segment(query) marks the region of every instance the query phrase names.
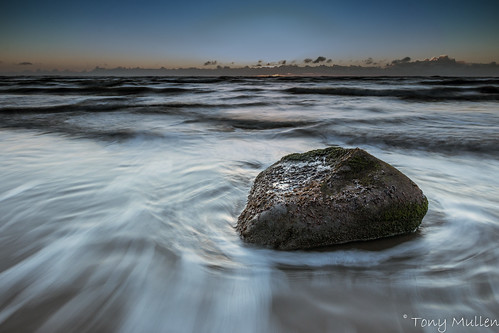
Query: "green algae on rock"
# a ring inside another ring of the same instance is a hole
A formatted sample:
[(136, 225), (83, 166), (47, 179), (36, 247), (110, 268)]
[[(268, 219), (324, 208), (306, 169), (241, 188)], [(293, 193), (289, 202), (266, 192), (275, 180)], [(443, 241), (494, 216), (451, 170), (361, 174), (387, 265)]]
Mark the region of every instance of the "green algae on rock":
[(346, 149), (339, 147), (330, 147), (300, 154), (296, 153), (288, 155), (259, 174), (256, 178), (248, 198), (248, 203), (238, 219), (237, 229), (244, 241), (272, 248), (285, 250), (304, 249), (364, 240), (369, 240), (414, 232), (420, 224), (428, 209), (428, 201), (418, 186), (396, 168), (358, 148)]

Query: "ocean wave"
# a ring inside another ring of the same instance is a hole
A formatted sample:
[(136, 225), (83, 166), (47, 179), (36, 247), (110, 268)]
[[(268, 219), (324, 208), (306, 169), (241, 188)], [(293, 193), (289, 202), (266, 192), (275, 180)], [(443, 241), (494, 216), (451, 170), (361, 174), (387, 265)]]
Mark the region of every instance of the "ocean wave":
[(392, 97), (409, 100), (426, 101), (440, 101), (451, 100), (476, 101), (499, 100), (499, 92), (496, 87), (490, 86), (484, 86), (471, 89), (452, 87), (421, 89), (372, 89), (344, 87), (322, 87), (316, 88), (294, 87), (283, 90), (285, 93), (296, 94), (314, 94), (338, 96), (365, 97)]
[(157, 94), (161, 95), (170, 94), (195, 93), (202, 93), (203, 91), (198, 89), (190, 88), (169, 87), (163, 88), (156, 88), (143, 86), (123, 87), (124, 86), (116, 87), (100, 86), (74, 87), (27, 87), (12, 87), (1, 89), (0, 92), (4, 94), (27, 95), (96, 95), (100, 96), (105, 95), (121, 96)]
[(184, 123), (201, 123), (199, 122), (210, 123), (226, 130), (229, 129), (258, 130), (265, 130), (285, 128), (293, 128), (313, 125), (316, 121), (288, 120), (257, 119), (245, 118), (247, 119), (218, 116), (206, 116), (200, 115), (198, 118), (186, 120)]
[(232, 90), (235, 92), (248, 92), (252, 93), (255, 92), (259, 92), (266, 91), (266, 89), (262, 88), (249, 88), (245, 87), (243, 88), (239, 88)]
[(0, 128), (36, 130), (43, 134), (50, 133), (54, 133), (63, 136), (78, 139), (89, 139), (99, 141), (103, 141), (120, 142), (139, 139), (143, 141), (156, 140), (170, 140), (174, 141), (179, 138), (170, 134), (152, 130), (143, 130), (128, 128), (121, 128), (111, 129), (86, 127), (75, 124), (71, 125), (64, 122), (64, 119), (44, 118), (37, 119), (27, 119), (23, 121), (4, 121), (0, 124)]
[(264, 107), (272, 104), (265, 102), (231, 103), (212, 103), (176, 102), (141, 104), (136, 104), (132, 101), (126, 99), (122, 101), (121, 100), (101, 103), (95, 101), (76, 103), (71, 103), (43, 106), (14, 106), (0, 107), (0, 114), (23, 114), (50, 113), (93, 112), (109, 112), (131, 110), (141, 113), (159, 113), (164, 114), (173, 109), (226, 109), (241, 108)]
[(420, 81), (420, 84), (427, 85), (434, 85), (455, 86), (462, 86), (485, 85), (499, 85), (499, 79), (483, 78), (439, 78), (437, 79)]
[[(296, 139), (296, 138), (321, 140), (330, 144), (336, 144), (340, 143), (350, 146), (377, 146), (389, 149), (398, 149), (434, 152), (449, 155), (464, 153), (475, 154), (495, 157), (499, 155), (499, 138), (492, 129), (488, 132), (477, 133), (473, 135), (463, 136), (462, 132), (466, 130), (456, 128), (447, 132), (428, 131), (424, 128), (410, 125), (411, 121), (417, 118), (410, 118), (386, 119), (348, 119), (325, 121), (284, 129), (277, 133), (272, 133), (272, 138)], [(395, 129), (403, 126), (408, 130), (403, 132)]]
[(435, 152), (450, 155), (465, 153), (490, 156), (499, 156), (499, 140), (492, 138), (475, 138), (465, 139), (455, 136), (444, 136), (440, 137), (433, 135), (425, 137), (421, 135), (416, 135), (398, 136), (386, 133), (382, 134), (372, 134), (364, 133), (355, 135), (351, 135), (344, 133), (328, 133), (336, 137), (341, 137), (350, 145), (377, 145), (383, 147), (388, 147), (409, 150)]
[[(280, 117), (260, 118), (249, 115), (218, 113), (192, 110), (183, 110), (182, 106), (170, 108), (156, 107), (133, 108), (130, 113), (140, 117), (140, 113), (162, 116), (174, 116), (177, 130), (173, 131), (169, 128), (153, 128), (146, 130), (120, 126), (118, 120), (113, 128), (109, 128), (103, 123), (97, 122), (89, 125), (76, 119), (72, 122), (66, 122), (67, 116), (62, 117), (56, 114), (41, 114), (32, 116), (14, 115), (3, 117), (0, 122), (0, 128), (37, 130), (43, 133), (54, 133), (77, 138), (88, 138), (101, 141), (120, 141), (136, 139), (151, 140), (169, 140), (177, 136), (181, 136), (184, 130), (190, 128), (190, 124), (196, 124), (210, 132), (228, 132), (237, 131), (260, 132), (273, 140), (282, 139), (318, 140), (329, 143), (341, 143), (351, 146), (363, 146), (367, 145), (408, 150), (436, 152), (448, 155), (463, 153), (479, 154), (489, 156), (499, 156), (499, 138), (492, 127), (482, 127), (480, 132), (471, 131), (469, 126), (476, 128), (477, 124), (469, 125), (460, 122), (450, 123), (449, 119), (436, 116), (409, 115), (389, 118), (385, 117), (367, 118), (339, 118), (329, 119), (323, 118), (297, 119)], [(446, 127), (438, 130), (420, 125), (427, 123), (437, 123), (447, 121)], [(127, 120), (131, 115), (127, 113), (118, 115)], [(406, 128), (402, 132), (399, 128)]]
[(124, 104), (80, 104), (65, 104), (44, 106), (14, 107), (6, 107), (0, 108), (0, 114), (34, 114), (57, 113), (86, 112), (109, 112), (121, 110), (132, 107), (136, 107), (136, 106)]
[(187, 83), (190, 84), (212, 84), (228, 82), (234, 83), (235, 82), (241, 82), (245, 79), (238, 77), (223, 76), (220, 76), (216, 77), (177, 77), (173, 79), (172, 78), (172, 82), (183, 84)]

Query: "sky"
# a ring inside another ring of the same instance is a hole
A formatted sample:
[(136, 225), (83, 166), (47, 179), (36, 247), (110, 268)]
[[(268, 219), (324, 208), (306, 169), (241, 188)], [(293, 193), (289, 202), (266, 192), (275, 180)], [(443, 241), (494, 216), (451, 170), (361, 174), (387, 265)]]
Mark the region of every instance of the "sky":
[(124, 0), (49, 1), (29, 0), (19, 1), (7, 0), (0, 3), (0, 69), (51, 69), (90, 70), (97, 66), (109, 68), (117, 67), (168, 68), (203, 67), (205, 63), (232, 66), (273, 63), (284, 60), (288, 63), (303, 63), (304, 59), (322, 56), (339, 65), (364, 64), (370, 58), (374, 64), (389, 63), (394, 59), (409, 57), (421, 60), (445, 54), (461, 61), (479, 63), (499, 62), (499, 0), (449, 1), (409, 1), (325, 0), (289, 1), (255, 0), (248, 2), (238, 0), (184, 1)]

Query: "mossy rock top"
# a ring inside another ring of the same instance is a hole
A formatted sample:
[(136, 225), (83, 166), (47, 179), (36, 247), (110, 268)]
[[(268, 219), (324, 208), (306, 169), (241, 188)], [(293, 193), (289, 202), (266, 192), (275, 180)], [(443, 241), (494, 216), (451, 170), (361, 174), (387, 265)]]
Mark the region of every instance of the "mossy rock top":
[(420, 224), (428, 208), (428, 201), (416, 184), (394, 167), (359, 148), (349, 149), (338, 147), (329, 148), (287, 155), (257, 176), (248, 197), (248, 203), (238, 219), (237, 228), (244, 241), (278, 249), (301, 249), (332, 245), (354, 241), (375, 239), (413, 232)]

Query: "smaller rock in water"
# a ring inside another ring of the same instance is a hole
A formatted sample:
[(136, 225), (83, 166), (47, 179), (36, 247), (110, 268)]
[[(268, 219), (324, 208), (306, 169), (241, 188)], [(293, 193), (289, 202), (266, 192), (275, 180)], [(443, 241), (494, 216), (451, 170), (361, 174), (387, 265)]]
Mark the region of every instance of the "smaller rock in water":
[(358, 148), (348, 150), (337, 146), (299, 154), (288, 155), (259, 174), (256, 178), (249, 195), (246, 207), (238, 218), (237, 229), (244, 241), (281, 250), (304, 249), (364, 240), (370, 240), (414, 232), (420, 224), (428, 209), (428, 201), (416, 184), (395, 168)]

